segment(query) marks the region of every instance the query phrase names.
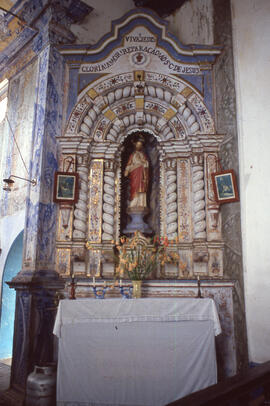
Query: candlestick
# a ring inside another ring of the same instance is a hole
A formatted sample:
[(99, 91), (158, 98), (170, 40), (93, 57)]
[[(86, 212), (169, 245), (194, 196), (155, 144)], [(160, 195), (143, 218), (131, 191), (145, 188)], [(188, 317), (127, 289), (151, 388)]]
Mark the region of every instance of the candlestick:
[(122, 279), (120, 279), (120, 287), (122, 287)]
[(96, 286), (95, 281), (95, 277), (93, 277), (93, 286), (95, 287)]
[(200, 277), (201, 276), (197, 275), (197, 283), (198, 289), (197, 298), (202, 298), (200, 286)]
[(71, 300), (75, 300), (76, 298), (76, 286), (74, 277), (74, 273), (73, 272), (70, 286), (71, 287), (70, 292), (70, 294), (69, 299)]

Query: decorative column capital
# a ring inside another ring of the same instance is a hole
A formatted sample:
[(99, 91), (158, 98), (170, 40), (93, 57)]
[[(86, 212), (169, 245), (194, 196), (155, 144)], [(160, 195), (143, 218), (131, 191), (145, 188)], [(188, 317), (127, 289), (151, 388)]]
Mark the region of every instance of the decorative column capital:
[(176, 171), (177, 167), (177, 160), (174, 158), (169, 158), (171, 159), (167, 159), (164, 161), (166, 170), (171, 170)]
[(104, 170), (110, 172), (114, 172), (116, 167), (116, 165), (115, 161), (110, 159), (106, 159), (105, 161), (104, 159)]
[(82, 154), (77, 154), (76, 156), (77, 166), (81, 166), (79, 167), (85, 166), (89, 166), (90, 160), (89, 154), (88, 153), (84, 153)]
[(203, 153), (193, 153), (191, 157), (191, 162), (193, 166), (199, 165), (202, 166), (204, 162), (204, 157)]

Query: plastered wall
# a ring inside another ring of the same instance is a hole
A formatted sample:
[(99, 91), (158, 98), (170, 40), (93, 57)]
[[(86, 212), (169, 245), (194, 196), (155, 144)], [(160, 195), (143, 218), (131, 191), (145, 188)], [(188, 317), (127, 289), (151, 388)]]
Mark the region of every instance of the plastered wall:
[[(181, 8), (177, 10), (170, 16), (165, 19), (169, 22), (168, 30), (173, 34), (184, 44), (213, 44), (213, 15), (212, 0), (190, 0), (184, 4)], [(133, 0), (85, 0), (86, 3), (94, 9), (81, 25), (73, 25), (72, 30), (77, 38), (77, 43), (85, 43), (94, 44), (98, 42), (104, 34), (110, 31), (112, 21), (121, 17), (127, 12), (135, 7)]]
[(270, 348), (270, 325), (269, 321), (270, 301), (270, 257), (269, 240), (270, 218), (269, 212), (270, 192), (269, 176), (270, 170), (270, 161), (269, 157), (270, 145), (270, 123), (269, 119), (270, 103), (269, 95), (270, 87), (269, 72), (270, 50), (269, 46), (270, 34), (269, 18), (270, 14), (270, 0), (232, 0), (233, 45), (235, 65), (237, 106), (240, 164), (240, 180), (242, 223), (245, 294), (249, 355), (250, 362), (263, 362), (269, 360)]

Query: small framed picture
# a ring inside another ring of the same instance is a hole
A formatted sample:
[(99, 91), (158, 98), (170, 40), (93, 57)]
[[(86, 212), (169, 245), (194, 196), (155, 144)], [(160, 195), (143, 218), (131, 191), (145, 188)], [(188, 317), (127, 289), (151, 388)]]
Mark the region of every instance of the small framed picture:
[(219, 172), (212, 174), (212, 179), (214, 192), (216, 200), (219, 204), (225, 203), (239, 201), (239, 198), (235, 174), (233, 170), (228, 170)]
[(70, 203), (72, 204), (77, 202), (78, 198), (78, 184), (79, 178), (78, 173), (70, 172), (72, 173), (66, 172), (55, 172), (54, 185), (54, 202), (59, 203)]

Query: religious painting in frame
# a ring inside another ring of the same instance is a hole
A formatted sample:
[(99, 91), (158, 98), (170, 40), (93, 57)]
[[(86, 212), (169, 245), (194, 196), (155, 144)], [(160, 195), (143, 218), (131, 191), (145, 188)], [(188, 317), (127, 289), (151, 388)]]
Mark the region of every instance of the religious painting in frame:
[(78, 198), (78, 184), (79, 178), (78, 173), (72, 172), (55, 172), (54, 183), (54, 195), (53, 199), (55, 203), (68, 203), (72, 204), (77, 202)]
[(231, 170), (222, 171), (214, 173), (212, 173), (213, 190), (215, 195), (216, 201), (220, 204), (231, 202), (239, 201), (238, 189), (237, 188), (236, 177), (234, 172), (231, 168)]

